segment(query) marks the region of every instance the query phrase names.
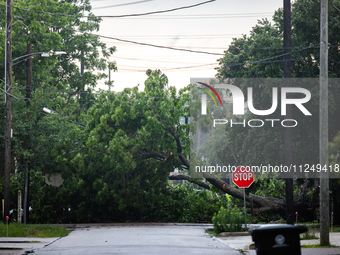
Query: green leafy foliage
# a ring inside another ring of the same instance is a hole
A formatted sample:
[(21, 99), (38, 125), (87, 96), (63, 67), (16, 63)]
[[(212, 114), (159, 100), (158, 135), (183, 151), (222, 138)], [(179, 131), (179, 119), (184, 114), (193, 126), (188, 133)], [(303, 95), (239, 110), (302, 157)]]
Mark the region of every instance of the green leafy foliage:
[(211, 222), (213, 215), (218, 211), (221, 206), (226, 206), (227, 202), (226, 196), (220, 196), (216, 193), (211, 191), (205, 190), (196, 190), (195, 185), (187, 183), (185, 184), (169, 185), (169, 195), (166, 201), (167, 201), (166, 206), (161, 209), (167, 211), (166, 219), (167, 221), (182, 222)]
[(230, 203), (229, 203), (227, 208), (221, 207), (219, 212), (217, 214), (215, 213), (214, 217), (212, 219), (213, 224), (215, 233), (218, 234), (222, 232), (237, 232), (241, 231), (243, 227), (242, 226), (244, 223), (244, 215), (236, 206), (231, 208)]
[[(59, 57), (41, 58), (37, 56), (33, 60), (33, 93), (29, 107), (24, 100), (13, 100), (13, 128), (12, 153), (18, 173), (11, 176), (11, 207), (15, 208), (17, 191), (23, 190), (24, 170), (29, 169), (31, 176), (31, 221), (43, 223), (153, 221), (208, 222), (221, 206), (225, 207), (214, 217), (217, 223), (237, 222), (241, 212), (227, 204), (225, 197), (211, 191), (197, 191), (193, 185), (168, 185), (168, 173), (176, 169), (187, 170), (186, 161), (194, 159), (190, 152), (189, 124), (179, 122), (179, 118), (189, 118), (189, 86), (179, 91), (168, 85), (168, 78), (159, 70), (148, 70), (145, 90), (141, 91), (136, 87), (117, 93), (103, 91), (96, 95), (93, 91), (99, 79), (107, 77), (102, 73), (96, 73), (95, 70), (103, 71), (108, 65), (114, 71), (116, 63), (108, 61), (108, 57), (116, 51), (114, 47), (109, 49), (91, 32), (98, 31), (100, 20), (92, 15), (89, 1), (57, 1), (53, 0), (39, 1), (20, 0), (15, 2), (15, 6), (39, 11), (60, 13), (73, 16), (52, 15), (13, 9), (17, 21), (13, 21), (13, 58), (26, 54), (27, 44), (33, 45), (33, 52), (65, 50), (68, 54)], [(266, 20), (259, 21), (249, 35), (235, 40), (219, 61), (218, 78), (226, 81), (231, 77), (282, 77), (282, 64), (258, 60), (269, 58), (276, 62), (276, 56), (282, 54), (282, 10), (277, 10), (273, 24)], [(258, 165), (266, 163), (266, 158), (279, 162), (283, 157), (282, 149), (283, 133), (270, 128), (260, 133), (236, 128), (228, 132), (220, 128), (214, 135), (212, 142), (221, 149), (216, 156), (231, 164)], [(319, 45), (318, 28), (318, 1), (299, 0), (293, 3), (293, 42), (298, 47)], [(318, 49), (311, 47), (294, 51), (293, 77), (318, 77)], [(307, 157), (317, 161), (317, 150), (304, 144), (302, 139), (306, 133), (316, 142), (317, 126), (314, 118), (295, 133), (296, 153), (303, 162)], [(282, 181), (278, 180), (257, 181), (254, 186), (258, 195), (281, 197), (284, 193)], [(330, 85), (330, 138), (338, 132), (339, 120), (336, 106), (339, 99), (339, 87)], [(25, 62), (15, 64), (13, 94), (20, 98), (25, 97)], [(270, 86), (257, 86), (254, 90), (258, 99), (255, 106), (270, 107)], [(51, 187), (44, 183), (45, 173), (62, 173), (65, 182), (59, 187)], [(330, 43), (336, 45), (339, 40), (339, 22), (334, 14), (330, 19), (331, 26)], [(337, 48), (332, 48), (330, 71), (331, 77), (338, 77), (339, 71)], [(5, 112), (4, 106), (0, 103), (0, 154), (3, 155)], [(46, 115), (42, 112), (43, 106), (52, 109), (54, 113)], [(207, 118), (201, 123), (191, 124), (208, 126), (212, 121)], [(335, 144), (334, 163), (338, 162), (338, 145)], [(89, 11), (88, 18), (79, 18), (84, 10)], [(204, 149), (211, 150), (213, 144), (204, 144)], [(0, 63), (4, 62), (4, 54), (0, 54)], [(4, 28), (5, 20), (0, 20), (0, 26)], [(1, 5), (0, 12), (4, 15), (5, 9)], [(4, 76), (0, 65), (0, 79)], [(239, 84), (244, 91), (247, 84)], [(0, 52), (5, 51), (0, 42)], [(0, 158), (0, 169), (4, 168)], [(312, 106), (314, 110), (318, 108), (317, 104)], [(0, 29), (2, 37), (5, 29)], [(195, 110), (199, 114), (198, 104)], [(220, 139), (222, 131), (224, 140)], [(228, 216), (227, 221), (222, 215)]]
[[(34, 183), (38, 187), (32, 200), (31, 221), (38, 223), (102, 222), (149, 221), (208, 222), (222, 204), (224, 199), (209, 191), (195, 191), (192, 186), (168, 186), (168, 174), (175, 169), (186, 169), (179, 157), (179, 154), (185, 160), (189, 155), (188, 124), (178, 123), (181, 116), (189, 116), (187, 104), (189, 100), (188, 88), (179, 91), (167, 85), (167, 77), (158, 70), (154, 71), (148, 70), (148, 78), (145, 83), (145, 91), (138, 91), (137, 87), (117, 93), (101, 93), (96, 96), (96, 102), (87, 111), (79, 115), (78, 120), (86, 123), (86, 127), (71, 121), (76, 104), (69, 104), (69, 109), (59, 108), (52, 113), (42, 117), (39, 123), (46, 126), (47, 133), (38, 136), (40, 148), (44, 148), (44, 163), (35, 171), (43, 173), (61, 173), (64, 183), (59, 187), (48, 186), (43, 181)], [(179, 151), (178, 144), (182, 146)]]
[[(13, 69), (12, 104), (12, 127), (13, 131), (12, 146), (12, 168), (17, 174), (12, 173), (11, 188), (11, 208), (16, 208), (17, 202), (17, 192), (19, 188), (24, 194), (24, 171), (29, 171), (31, 178), (30, 204), (32, 208), (32, 221), (57, 223), (66, 220), (70, 222), (72, 218), (68, 216), (73, 203), (79, 205), (81, 182), (69, 166), (67, 154), (77, 150), (83, 146), (84, 134), (84, 128), (78, 125), (86, 122), (88, 116), (84, 114), (91, 105), (95, 97), (92, 93), (94, 88), (99, 80), (107, 76), (101, 72), (110, 66), (111, 70), (116, 70), (115, 62), (108, 61), (109, 57), (115, 52), (115, 47), (107, 48), (105, 44), (101, 42), (99, 37), (91, 34), (99, 29), (100, 19), (92, 15), (90, 1), (57, 1), (53, 0), (35, 1), (20, 0), (13, 3), (12, 43)], [(27, 45), (32, 45), (32, 97), (29, 101), (19, 100), (27, 97), (26, 92), (27, 60), (21, 56), (27, 55)], [(45, 173), (62, 173), (66, 184), (59, 189), (47, 186), (44, 182)], [(5, 108), (3, 103), (0, 103), (0, 155), (4, 154)], [(42, 57), (41, 52), (66, 51), (65, 55)], [(0, 24), (0, 35), (4, 38), (5, 25), (6, 19), (1, 19)], [(4, 40), (0, 44), (0, 61), (4, 64), (4, 44)], [(0, 179), (3, 183), (4, 157), (0, 161)], [(47, 116), (43, 111), (44, 106), (53, 110), (53, 116)], [(0, 83), (4, 78), (4, 67), (0, 64)], [(0, 5), (0, 13), (3, 18), (6, 14), (5, 7)], [(57, 156), (54, 151), (57, 146), (62, 149)], [(82, 18), (84, 11), (88, 11), (87, 18)], [(4, 95), (0, 92), (0, 102)], [(65, 164), (57, 164), (59, 160)], [(5, 4), (5, 0), (0, 3)]]
[[(89, 1), (57, 1), (53, 0), (39, 1), (20, 0), (15, 2), (13, 9), (12, 38), (13, 73), (12, 100), (12, 125), (13, 133), (12, 146), (13, 160), (15, 157), (17, 170), (22, 171), (27, 168), (33, 171), (41, 171), (45, 169), (56, 169), (51, 163), (51, 156), (50, 152), (55, 142), (64, 138), (63, 133), (64, 127), (61, 122), (54, 121), (53, 126), (44, 116), (42, 109), (46, 107), (64, 115), (70, 116), (77, 121), (83, 121), (79, 115), (89, 108), (94, 97), (91, 93), (98, 81), (107, 76), (99, 72), (110, 65), (112, 70), (116, 69), (114, 63), (108, 61), (109, 56), (114, 53), (115, 48), (107, 48), (105, 44), (100, 41), (99, 37), (91, 34), (99, 29), (100, 19), (93, 16), (91, 12), (91, 6)], [(29, 106), (27, 101), (18, 99), (26, 98), (27, 58), (23, 57), (27, 54), (28, 45), (32, 45), (32, 75), (31, 98)], [(2, 137), (4, 137), (5, 111), (5, 106), (1, 102), (0, 107), (0, 155), (4, 154), (4, 143)], [(41, 56), (41, 52), (55, 52), (63, 50), (67, 54), (45, 57)], [(1, 19), (0, 24), (0, 36), (4, 37), (6, 19)], [(4, 44), (4, 40), (0, 44), (0, 61), (4, 64)], [(0, 64), (0, 81), (4, 87), (4, 67)], [(0, 13), (2, 17), (6, 16), (5, 6), (0, 6)], [(88, 18), (81, 18), (84, 10), (89, 11)], [(0, 158), (0, 169), (4, 168), (3, 158)], [(0, 92), (0, 100), (4, 100), (4, 94)], [(5, 0), (0, 3), (5, 4)], [(57, 15), (48, 14), (53, 13)]]

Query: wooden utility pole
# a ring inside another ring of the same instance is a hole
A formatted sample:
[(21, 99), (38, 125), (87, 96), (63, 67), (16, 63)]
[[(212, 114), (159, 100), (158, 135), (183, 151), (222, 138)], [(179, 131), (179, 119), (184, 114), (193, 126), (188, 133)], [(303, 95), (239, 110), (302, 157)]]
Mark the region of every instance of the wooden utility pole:
[(11, 159), (11, 145), (12, 123), (12, 106), (11, 97), (12, 89), (11, 91), (12, 81), (12, 47), (11, 49), (12, 41), (12, 32), (11, 34), (12, 26), (12, 0), (6, 0), (6, 43), (5, 41), (6, 49), (6, 64), (5, 62), (6, 68), (6, 81), (5, 79), (6, 84), (5, 88), (6, 92), (5, 96), (6, 98), (6, 116), (5, 139), (5, 158), (4, 181), (4, 217), (9, 216), (10, 204), (10, 181)]
[[(284, 0), (284, 54), (284, 87), (291, 87), (291, 5), (290, 0)], [(287, 224), (294, 224), (294, 209), (293, 186), (293, 176), (289, 176), (287, 175), (285, 180), (286, 184), (286, 216)], [(292, 144), (293, 136), (293, 128), (285, 128), (284, 136), (285, 138), (285, 165), (289, 166), (293, 164), (293, 142)], [(287, 105), (286, 119), (292, 119), (292, 104)], [(286, 96), (289, 97), (289, 95)]]
[[(320, 112), (319, 135), (319, 154), (321, 167), (328, 167), (328, 0), (321, 0), (320, 35), (320, 103)], [(320, 245), (329, 245), (329, 175), (328, 171), (321, 171), (320, 180)]]
[[(27, 53), (28, 57), (26, 65), (26, 104), (28, 108), (30, 104), (32, 85), (32, 57), (31, 59), (32, 51), (32, 46), (29, 42), (27, 45)], [(24, 203), (24, 222), (25, 224), (29, 223), (29, 203), (30, 183), (30, 163), (28, 162), (26, 163), (25, 182)], [(30, 143), (30, 138), (28, 135), (27, 140), (28, 145)], [(30, 144), (28, 147), (29, 148)]]

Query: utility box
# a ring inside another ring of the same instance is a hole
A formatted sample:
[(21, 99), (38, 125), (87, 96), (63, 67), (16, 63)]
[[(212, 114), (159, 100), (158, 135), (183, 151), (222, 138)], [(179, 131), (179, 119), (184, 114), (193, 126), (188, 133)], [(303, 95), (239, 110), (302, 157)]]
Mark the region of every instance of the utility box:
[(255, 242), (255, 248), (258, 255), (301, 255), (300, 238), (299, 234), (305, 232), (309, 229), (303, 226), (298, 226), (286, 224), (270, 224), (252, 228), (249, 232), (251, 233), (253, 241)]

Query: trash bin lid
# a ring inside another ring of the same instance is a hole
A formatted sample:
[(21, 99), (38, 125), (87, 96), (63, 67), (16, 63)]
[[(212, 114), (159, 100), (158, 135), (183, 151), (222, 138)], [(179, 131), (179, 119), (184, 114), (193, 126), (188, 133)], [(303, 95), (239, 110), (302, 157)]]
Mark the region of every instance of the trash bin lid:
[(264, 233), (268, 233), (280, 231), (281, 232), (289, 232), (302, 233), (307, 231), (308, 229), (307, 227), (298, 225), (284, 224), (266, 224), (268, 225), (256, 226), (248, 231), (252, 234)]

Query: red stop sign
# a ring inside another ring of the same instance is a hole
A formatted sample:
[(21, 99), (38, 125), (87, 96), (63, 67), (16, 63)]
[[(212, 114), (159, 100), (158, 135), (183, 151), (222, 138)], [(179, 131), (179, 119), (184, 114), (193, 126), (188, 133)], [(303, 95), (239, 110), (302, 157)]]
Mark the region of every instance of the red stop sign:
[(233, 182), (240, 188), (248, 188), (254, 181), (254, 173), (251, 169), (247, 167), (239, 166), (233, 173), (232, 178), (233, 176)]

